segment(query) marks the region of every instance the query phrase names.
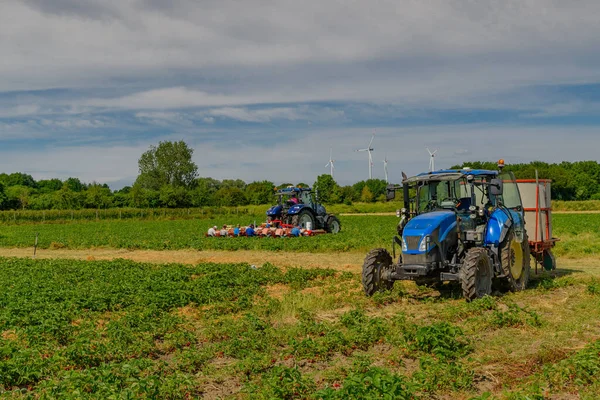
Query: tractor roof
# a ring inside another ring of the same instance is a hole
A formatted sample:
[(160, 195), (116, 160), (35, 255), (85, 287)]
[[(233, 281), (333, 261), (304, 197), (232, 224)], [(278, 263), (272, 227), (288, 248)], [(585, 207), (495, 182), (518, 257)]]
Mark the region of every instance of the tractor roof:
[(278, 189), (276, 193), (285, 194), (299, 193), (303, 191), (311, 191), (311, 188), (305, 187), (288, 187), (286, 188)]
[(474, 169), (462, 169), (460, 170), (441, 170), (419, 174), (413, 177), (408, 178), (404, 182), (410, 183), (414, 182), (423, 181), (449, 181), (456, 180), (469, 175), (474, 176), (490, 176), (494, 177), (498, 175), (498, 171), (490, 170)]

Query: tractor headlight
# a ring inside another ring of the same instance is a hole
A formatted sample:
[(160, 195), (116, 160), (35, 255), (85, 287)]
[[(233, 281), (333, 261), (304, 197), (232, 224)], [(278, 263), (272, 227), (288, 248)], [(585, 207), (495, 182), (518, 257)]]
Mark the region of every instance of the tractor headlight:
[(401, 212), (398, 208), (396, 211), (396, 216), (399, 217), (401, 216)]
[(402, 242), (402, 250), (403, 252), (407, 252), (408, 251), (406, 239), (405, 241), (403, 237)]
[(430, 236), (428, 235), (427, 235), (422, 238), (422, 239), (419, 246), (419, 251), (422, 252), (426, 252), (428, 249), (430, 240)]

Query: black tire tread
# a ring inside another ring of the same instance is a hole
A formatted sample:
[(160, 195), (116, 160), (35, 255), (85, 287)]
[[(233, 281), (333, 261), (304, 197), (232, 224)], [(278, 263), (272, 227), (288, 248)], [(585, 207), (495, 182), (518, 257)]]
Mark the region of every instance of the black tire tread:
[(305, 214), (306, 214), (310, 215), (312, 223), (311, 222), (312, 228), (313, 230), (317, 228), (315, 224), (316, 224), (316, 220), (312, 213), (306, 209), (302, 209), (298, 214), (292, 216), (291, 221), (292, 225), (297, 226), (299, 225), (300, 217)]
[(463, 262), (463, 265), (460, 271), (459, 277), (463, 293), (463, 295), (467, 301), (471, 301), (479, 297), (477, 291), (477, 268), (480, 257), (484, 257), (488, 259), (488, 267), (490, 279), (490, 294), (491, 292), (491, 278), (492, 274), (491, 265), (487, 254), (487, 250), (483, 248), (471, 248), (467, 253)]
[(328, 233), (333, 233), (331, 229), (332, 220), (333, 221), (337, 221), (339, 228), (338, 232), (341, 231), (341, 223), (339, 219), (335, 216), (334, 215), (330, 215), (326, 220), (326, 224), (325, 229)]
[(394, 281), (377, 281), (379, 271), (377, 271), (378, 259), (382, 258), (387, 265), (392, 265), (392, 257), (386, 249), (378, 248), (370, 251), (365, 258), (362, 271), (362, 282), (364, 291), (367, 296), (371, 296), (375, 293), (382, 290), (389, 290), (393, 287)]

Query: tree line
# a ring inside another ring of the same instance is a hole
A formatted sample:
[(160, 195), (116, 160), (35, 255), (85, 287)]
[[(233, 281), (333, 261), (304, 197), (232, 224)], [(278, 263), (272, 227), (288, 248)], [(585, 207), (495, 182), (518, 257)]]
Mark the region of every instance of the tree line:
[[(539, 179), (552, 179), (552, 199), (569, 201), (574, 200), (600, 200), (600, 164), (596, 161), (581, 161), (573, 162), (549, 163), (538, 161), (527, 163), (507, 164), (504, 170), (513, 172), (517, 179), (535, 179), (537, 170)], [(450, 168), (456, 168), (469, 167), (473, 169), (497, 169), (497, 163), (493, 162), (488, 162), (477, 161), (473, 162), (467, 162)]]
[[(35, 210), (125, 207), (150, 208), (164, 207), (169, 208), (215, 206), (235, 206), (271, 204), (275, 200), (273, 195), (276, 187), (299, 186), (311, 186), (301, 182), (285, 182), (278, 185), (266, 180), (247, 183), (240, 179), (229, 179), (219, 180), (208, 177), (199, 177), (197, 165), (192, 161), (193, 150), (184, 141), (174, 142), (167, 141), (151, 147), (138, 159), (139, 175), (134, 183), (119, 190), (111, 190), (108, 185), (96, 182), (84, 183), (77, 178), (36, 180), (27, 173), (0, 173), (0, 209), (31, 209)], [(533, 179), (537, 170), (540, 178), (552, 179), (552, 198), (560, 200), (600, 200), (600, 164), (595, 161), (563, 162), (555, 164), (536, 161), (531, 163), (506, 165), (506, 169), (514, 172), (517, 178)], [(379, 179), (371, 179), (344, 186), (340, 185), (328, 174), (319, 175), (312, 185), (317, 192), (321, 201), (326, 204), (385, 201), (386, 181)], [(496, 169), (497, 165), (493, 162), (471, 161), (451, 168)]]

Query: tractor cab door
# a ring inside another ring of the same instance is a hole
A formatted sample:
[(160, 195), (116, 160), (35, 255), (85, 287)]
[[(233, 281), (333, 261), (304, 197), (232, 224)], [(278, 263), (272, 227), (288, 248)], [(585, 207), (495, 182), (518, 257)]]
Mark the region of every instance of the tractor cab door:
[(523, 207), (521, 198), (517, 183), (514, 174), (511, 172), (502, 172), (497, 178), (503, 182), (502, 194), (499, 197), (502, 203), (505, 207), (510, 209), (519, 213), (523, 213)]
[(314, 208), (313, 200), (310, 192), (306, 191), (302, 191), (300, 194), (299, 199), (301, 203), (307, 205), (312, 208)]

